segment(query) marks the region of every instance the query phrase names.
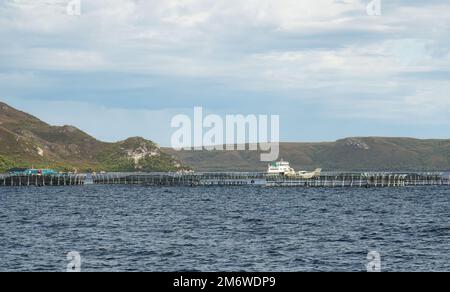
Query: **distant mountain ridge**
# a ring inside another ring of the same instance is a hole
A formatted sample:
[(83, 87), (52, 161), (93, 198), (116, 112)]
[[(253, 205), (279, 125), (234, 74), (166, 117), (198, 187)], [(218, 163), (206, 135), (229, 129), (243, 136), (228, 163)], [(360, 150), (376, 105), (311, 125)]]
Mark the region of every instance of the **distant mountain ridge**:
[[(293, 167), (298, 170), (312, 170), (316, 168), (321, 168), (325, 171), (450, 171), (450, 140), (424, 140), (408, 138), (362, 137), (353, 137), (332, 142), (316, 143), (280, 143), (280, 158), (290, 162)], [(260, 152), (248, 151), (216, 151), (212, 152), (202, 151), (175, 151), (171, 149), (164, 150), (197, 170), (206, 171), (224, 170), (229, 171), (251, 171), (263, 171), (267, 169), (267, 163), (260, 161)]]
[(170, 155), (161, 150), (157, 144), (139, 137), (130, 138), (116, 143), (108, 143), (99, 141), (73, 126), (52, 126), (28, 114), (15, 109), (4, 103), (0, 102), (0, 172), (4, 172), (8, 169), (14, 167), (26, 167), (53, 168), (66, 171), (155, 171), (175, 171), (184, 167)]
[[(191, 167), (198, 171), (264, 171), (268, 164), (260, 161), (260, 151), (178, 151), (168, 148), (161, 148), (153, 142), (137, 137), (114, 143), (101, 142), (73, 126), (52, 126), (26, 113), (17, 110), (0, 101), (0, 173), (14, 167), (26, 167), (53, 168), (58, 170), (71, 171), (175, 171)], [(450, 139), (423, 140), (410, 138), (354, 137), (331, 142), (315, 143), (280, 143), (280, 158), (289, 161), (296, 170), (311, 170), (317, 168), (322, 168), (327, 171), (450, 171)]]

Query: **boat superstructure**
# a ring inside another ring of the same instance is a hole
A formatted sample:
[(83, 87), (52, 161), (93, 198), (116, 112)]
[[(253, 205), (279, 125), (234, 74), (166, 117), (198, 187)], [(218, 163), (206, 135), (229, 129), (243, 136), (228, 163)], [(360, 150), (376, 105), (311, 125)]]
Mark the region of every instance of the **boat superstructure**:
[(282, 161), (272, 163), (268, 165), (267, 175), (283, 175), (287, 176), (294, 175), (296, 174), (294, 169), (291, 167), (289, 162), (281, 160)]
[(278, 175), (290, 177), (295, 177), (305, 179), (311, 179), (317, 177), (321, 175), (322, 169), (316, 169), (315, 171), (311, 172), (305, 171), (301, 171), (297, 172), (291, 167), (289, 162), (282, 160), (281, 161), (272, 163), (268, 165), (267, 175)]

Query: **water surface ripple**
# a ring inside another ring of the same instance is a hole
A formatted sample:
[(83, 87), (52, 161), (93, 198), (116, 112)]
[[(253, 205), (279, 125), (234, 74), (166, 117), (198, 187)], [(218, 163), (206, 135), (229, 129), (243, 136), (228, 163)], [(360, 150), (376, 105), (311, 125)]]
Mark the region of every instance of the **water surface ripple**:
[(66, 254), (72, 250), (81, 253), (83, 271), (365, 271), (368, 251), (377, 251), (381, 254), (383, 271), (450, 271), (450, 187), (363, 189), (250, 188), (246, 187), (214, 188), (158, 188), (138, 186), (85, 186), (81, 187), (41, 188), (0, 188), (0, 271), (65, 271), (67, 265)]

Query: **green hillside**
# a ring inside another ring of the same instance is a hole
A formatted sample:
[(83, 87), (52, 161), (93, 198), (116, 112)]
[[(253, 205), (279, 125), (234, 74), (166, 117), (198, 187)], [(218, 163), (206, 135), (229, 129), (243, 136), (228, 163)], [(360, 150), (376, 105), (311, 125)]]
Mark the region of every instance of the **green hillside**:
[[(317, 168), (322, 168), (326, 171), (352, 170), (357, 171), (369, 170), (374, 171), (427, 171), (450, 170), (450, 140), (423, 140), (408, 138), (360, 137), (356, 138), (347, 138), (335, 142), (317, 143), (280, 143), (280, 158), (289, 161), (294, 168), (298, 170), (304, 169), (311, 170)], [(184, 163), (188, 164), (197, 170), (209, 171), (218, 170), (265, 170), (268, 164), (260, 162), (260, 152), (244, 151), (220, 152), (176, 151), (169, 149), (164, 149)]]
[(175, 171), (184, 167), (171, 156), (161, 150), (157, 144), (139, 137), (132, 138), (116, 143), (107, 143), (99, 141), (78, 129), (71, 126), (58, 127), (49, 125), (30, 115), (13, 108), (4, 103), (0, 103), (0, 172), (4, 172), (13, 167), (22, 167), (51, 168), (64, 171)]
[[(245, 171), (265, 170), (268, 164), (260, 161), (260, 153), (252, 151), (175, 151), (171, 149), (160, 149), (158, 145), (151, 141), (136, 137), (115, 143), (107, 143), (99, 141), (73, 126), (52, 126), (26, 113), (17, 110), (0, 102), (0, 173), (14, 167), (52, 168), (63, 171), (175, 171), (188, 168), (185, 164), (199, 171), (224, 171), (228, 170)], [(423, 140), (408, 138), (361, 137), (341, 139), (335, 142), (313, 143), (280, 143), (280, 157), (290, 162), (296, 170), (310, 170), (320, 167), (327, 171), (359, 171), (363, 170), (380, 171), (425, 171), (450, 170), (450, 140)]]

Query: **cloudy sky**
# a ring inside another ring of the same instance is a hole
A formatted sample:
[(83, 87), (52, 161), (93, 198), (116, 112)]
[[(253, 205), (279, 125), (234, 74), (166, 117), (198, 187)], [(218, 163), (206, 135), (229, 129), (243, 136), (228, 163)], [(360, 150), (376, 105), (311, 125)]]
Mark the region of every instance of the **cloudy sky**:
[(368, 16), (366, 9), (368, 0), (82, 0), (81, 16), (69, 16), (65, 8), (71, 0), (0, 0), (0, 100), (36, 115), (48, 122), (59, 125), (68, 124), (77, 126), (100, 139), (112, 141), (138, 135), (168, 146), (171, 133), (170, 120), (176, 114), (193, 112), (193, 106), (203, 106), (207, 112), (221, 114), (280, 114), (281, 139), (285, 141), (328, 141), (350, 136), (408, 136), (424, 138), (448, 138), (450, 123), (450, 6), (449, 0), (382, 0), (382, 16)]

